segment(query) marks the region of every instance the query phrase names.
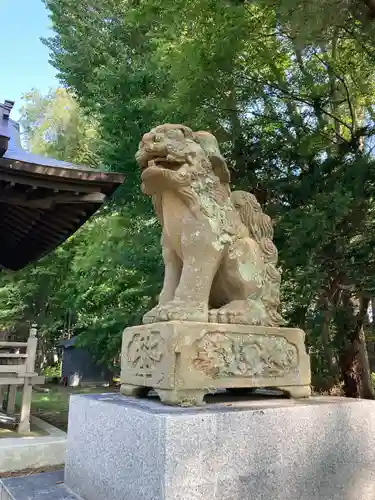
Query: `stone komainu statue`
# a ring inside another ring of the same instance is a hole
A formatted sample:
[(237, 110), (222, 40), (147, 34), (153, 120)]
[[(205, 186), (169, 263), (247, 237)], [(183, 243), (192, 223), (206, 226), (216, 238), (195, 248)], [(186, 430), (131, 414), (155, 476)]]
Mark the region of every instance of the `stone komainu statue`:
[(243, 191), (230, 192), (230, 174), (215, 137), (207, 132), (195, 132), (183, 125), (164, 124), (155, 128), (143, 136), (136, 158), (142, 172), (141, 176), (143, 193), (152, 197), (154, 208), (162, 226), (162, 246), (165, 269), (164, 285), (159, 298), (159, 303), (142, 318), (144, 323), (174, 320), (278, 326), (283, 321), (278, 312), (279, 302), (280, 272), (276, 269), (278, 251), (272, 241), (273, 233), (271, 218), (264, 214), (254, 195)]

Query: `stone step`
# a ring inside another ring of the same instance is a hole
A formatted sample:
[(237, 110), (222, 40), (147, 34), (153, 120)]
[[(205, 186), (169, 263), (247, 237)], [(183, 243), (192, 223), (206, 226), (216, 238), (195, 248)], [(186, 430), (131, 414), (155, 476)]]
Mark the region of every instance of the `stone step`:
[(8, 415), (2, 411), (0, 411), (0, 427), (1, 425), (1, 424), (6, 425), (12, 425), (17, 423), (16, 417)]
[(81, 500), (76, 496), (63, 484), (64, 474), (63, 469), (56, 471), (24, 476), (7, 478), (0, 481), (0, 500)]

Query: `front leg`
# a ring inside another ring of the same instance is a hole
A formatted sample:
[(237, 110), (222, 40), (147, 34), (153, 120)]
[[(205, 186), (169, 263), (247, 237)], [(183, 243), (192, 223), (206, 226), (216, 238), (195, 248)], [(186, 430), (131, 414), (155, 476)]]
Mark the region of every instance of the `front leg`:
[(143, 316), (143, 323), (146, 324), (160, 321), (159, 315), (160, 311), (160, 306), (166, 304), (174, 299), (176, 289), (180, 281), (182, 266), (182, 262), (174, 250), (170, 246), (167, 238), (163, 234), (161, 241), (165, 271), (164, 272), (164, 281), (162, 290), (159, 296), (158, 305), (153, 308)]
[(200, 224), (194, 219), (191, 230), (186, 223), (184, 234), (182, 238), (182, 245), (183, 264), (181, 276), (178, 286), (175, 292), (174, 299), (166, 304), (159, 306), (159, 321), (177, 320), (188, 321), (197, 321), (208, 322), (208, 303), (213, 279), (217, 271), (222, 256), (223, 250), (217, 243), (217, 238), (206, 224)]
[(168, 240), (165, 236), (162, 236), (162, 240), (161, 242), (163, 255), (163, 259), (165, 268), (164, 279), (163, 287), (159, 297), (159, 305), (162, 305), (174, 299), (176, 290), (180, 281), (182, 268), (182, 262), (176, 253), (170, 246)]

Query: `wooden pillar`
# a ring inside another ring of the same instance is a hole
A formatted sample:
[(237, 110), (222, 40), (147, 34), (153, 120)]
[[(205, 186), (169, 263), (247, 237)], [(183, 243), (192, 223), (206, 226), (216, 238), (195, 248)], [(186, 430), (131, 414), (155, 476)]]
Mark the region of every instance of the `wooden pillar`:
[(4, 394), (5, 394), (6, 386), (0, 386), (0, 412), (3, 408)]
[(23, 433), (30, 432), (30, 416), (32, 393), (32, 376), (34, 372), (37, 347), (37, 331), (36, 326), (34, 323), (30, 331), (30, 335), (27, 344), (27, 356), (25, 368), (25, 380), (23, 388), (20, 417), (18, 432)]
[(6, 412), (11, 415), (15, 413), (15, 408), (17, 389), (17, 385), (12, 385), (8, 386), (8, 396), (7, 401)]
[(18, 433), (26, 433), (30, 432), (30, 416), (32, 393), (32, 384), (30, 378), (26, 377), (23, 389), (21, 407), (20, 419), (18, 427)]

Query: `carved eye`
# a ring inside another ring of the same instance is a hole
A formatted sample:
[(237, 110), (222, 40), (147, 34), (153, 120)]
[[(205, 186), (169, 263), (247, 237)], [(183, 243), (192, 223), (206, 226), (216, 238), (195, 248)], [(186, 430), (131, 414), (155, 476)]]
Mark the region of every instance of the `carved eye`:
[(161, 142), (163, 138), (162, 137), (161, 135), (155, 135), (153, 140), (155, 141), (153, 142)]
[(173, 129), (169, 131), (167, 135), (169, 139), (180, 141), (183, 139), (184, 139), (184, 135), (180, 129)]

